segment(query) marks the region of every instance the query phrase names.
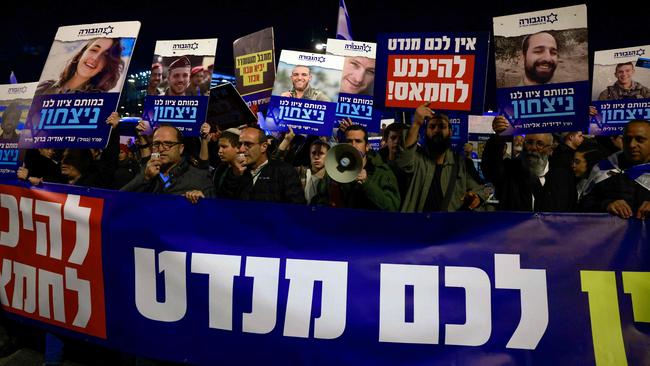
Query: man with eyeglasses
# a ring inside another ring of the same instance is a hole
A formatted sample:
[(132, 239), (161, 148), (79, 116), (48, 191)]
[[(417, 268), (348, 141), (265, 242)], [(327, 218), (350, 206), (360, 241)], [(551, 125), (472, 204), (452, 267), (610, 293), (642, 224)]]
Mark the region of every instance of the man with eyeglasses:
[(184, 146), (182, 142), (182, 133), (175, 127), (163, 124), (158, 127), (153, 134), (152, 153), (143, 171), (120, 190), (125, 191), (183, 195), (194, 190), (201, 191), (201, 198), (214, 197), (214, 187), (207, 171), (196, 168), (190, 165), (183, 157)]
[[(405, 212), (430, 212), (437, 211), (448, 212), (462, 210), (473, 210), (479, 208), (487, 197), (487, 192), (473, 178), (468, 172), (468, 167), (465, 158), (454, 152), (451, 148), (451, 132), (449, 118), (445, 115), (435, 113), (424, 103), (416, 109), (412, 124), (408, 131), (402, 151), (398, 154), (396, 162), (399, 169), (405, 173), (412, 175), (411, 181), (402, 202), (401, 210)], [(421, 127), (425, 125), (424, 140), (424, 146), (420, 149), (417, 144)], [(478, 193), (484, 194), (482, 198)]]
[(301, 183), (296, 170), (290, 165), (282, 161), (268, 158), (267, 151), (269, 145), (265, 134), (261, 129), (253, 127), (243, 129), (239, 137), (239, 159), (233, 169), (234, 179), (226, 179), (223, 184), (225, 190), (236, 193), (236, 197), (243, 200), (264, 201), (290, 203), (305, 204), (305, 198)]
[(525, 135), (523, 149), (518, 158), (504, 158), (506, 143), (506, 137), (500, 135), (509, 128), (510, 124), (504, 116), (496, 116), (492, 123), (492, 127), (496, 135), (491, 137), (487, 142), (483, 153), (481, 166), (486, 179), (495, 185), (500, 210), (547, 212), (563, 212), (572, 211), (575, 207), (577, 196), (575, 184), (575, 179), (570, 166), (560, 166), (549, 160), (549, 156), (552, 154), (553, 138), (550, 133), (538, 133)]
[(595, 212), (607, 212), (625, 219), (632, 217), (643, 219), (650, 217), (650, 120), (632, 120), (625, 127), (623, 137), (623, 151), (615, 153), (594, 167), (592, 175), (596, 184), (592, 190), (581, 203), (581, 207), (584, 211)]

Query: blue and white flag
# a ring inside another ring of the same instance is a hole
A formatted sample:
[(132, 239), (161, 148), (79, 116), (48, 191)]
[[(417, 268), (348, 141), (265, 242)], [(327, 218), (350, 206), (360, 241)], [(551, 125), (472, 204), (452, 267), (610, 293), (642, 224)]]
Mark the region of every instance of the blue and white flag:
[(351, 33), (351, 26), (349, 17), (347, 9), (344, 0), (339, 0), (339, 8), (337, 26), (336, 38), (338, 39), (353, 40)]
[(626, 174), (628, 178), (635, 181), (647, 190), (650, 190), (650, 163), (636, 165), (624, 170), (619, 167), (619, 157), (624, 153), (621, 151), (611, 155), (606, 159), (601, 161), (596, 165), (593, 168), (587, 180), (588, 185), (585, 194), (589, 192), (594, 185), (603, 181), (616, 174)]

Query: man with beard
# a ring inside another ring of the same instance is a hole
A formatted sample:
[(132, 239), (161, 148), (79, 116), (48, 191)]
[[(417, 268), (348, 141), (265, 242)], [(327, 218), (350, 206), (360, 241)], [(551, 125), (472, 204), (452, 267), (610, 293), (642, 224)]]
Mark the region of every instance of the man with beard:
[(164, 95), (177, 96), (184, 96), (188, 87), (190, 82), (191, 64), (187, 57), (184, 56), (177, 59), (169, 65), (167, 83), (168, 81), (168, 87)]
[(147, 88), (147, 95), (162, 95), (165, 93), (159, 87), (162, 81), (163, 72), (163, 68), (162, 64), (158, 63), (151, 64), (151, 73), (149, 81)]
[(558, 61), (558, 47), (557, 42), (553, 35), (547, 32), (538, 32), (525, 37), (522, 43), (522, 51), (524, 62), (524, 75), (518, 86), (536, 85), (549, 83), (553, 77)]
[(153, 141), (151, 145), (153, 151), (143, 171), (120, 190), (123, 191), (185, 195), (188, 191), (197, 190), (202, 192), (204, 197), (214, 197), (214, 187), (207, 171), (196, 168), (188, 163), (182, 154), (184, 149), (182, 134), (177, 128), (169, 125), (161, 124), (153, 134)]
[(504, 158), (504, 150), (506, 143), (506, 137), (499, 135), (509, 127), (509, 123), (505, 117), (498, 116), (493, 120), (492, 127), (496, 134), (487, 141), (483, 154), (481, 166), (485, 177), (495, 185), (500, 210), (560, 212), (565, 212), (573, 210), (577, 196), (573, 173), (570, 166), (560, 166), (549, 160), (552, 149), (553, 138), (551, 134), (545, 133), (529, 134), (525, 136), (523, 150), (517, 159)]
[(328, 102), (332, 100), (321, 90), (313, 88), (309, 85), (312, 79), (311, 71), (308, 66), (298, 65), (293, 68), (290, 78), (293, 86), (292, 90), (282, 93), (281, 96)]
[(16, 131), (19, 120), (22, 112), (18, 103), (17, 102), (13, 102), (9, 104), (2, 114), (2, 121), (0, 125), (0, 142), (18, 142), (19, 136)]
[[(442, 114), (435, 114), (426, 104), (418, 107), (404, 144), (404, 149), (399, 153), (396, 161), (398, 168), (407, 174), (413, 174), (403, 202), (401, 211), (408, 212), (455, 211), (462, 209), (475, 209), (479, 207), (483, 200), (477, 193), (482, 188), (471, 176), (468, 172), (464, 157), (453, 152), (451, 148), (451, 132), (449, 118)], [(425, 124), (424, 148), (418, 148), (417, 144), (420, 128)]]

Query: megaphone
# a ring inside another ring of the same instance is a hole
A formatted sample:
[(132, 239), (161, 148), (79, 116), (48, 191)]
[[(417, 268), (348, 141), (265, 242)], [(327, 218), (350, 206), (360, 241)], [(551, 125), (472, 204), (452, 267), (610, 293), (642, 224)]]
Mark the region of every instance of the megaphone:
[(327, 174), (335, 181), (341, 183), (348, 183), (354, 181), (363, 168), (363, 158), (361, 153), (351, 145), (347, 144), (338, 144), (329, 150), (326, 155), (324, 164)]

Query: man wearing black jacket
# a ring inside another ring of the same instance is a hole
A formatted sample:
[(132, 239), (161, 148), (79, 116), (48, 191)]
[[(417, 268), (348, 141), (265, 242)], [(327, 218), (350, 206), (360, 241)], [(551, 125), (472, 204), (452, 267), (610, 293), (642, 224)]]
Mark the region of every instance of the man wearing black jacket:
[(512, 159), (503, 157), (506, 143), (506, 137), (498, 135), (508, 128), (509, 124), (505, 117), (499, 116), (493, 120), (493, 130), (497, 133), (487, 141), (483, 154), (481, 166), (485, 177), (495, 185), (500, 210), (526, 211), (565, 212), (571, 211), (575, 208), (577, 194), (573, 175), (569, 166), (565, 167), (558, 166), (548, 159), (551, 153), (553, 139), (549, 133), (529, 134), (525, 137), (523, 150), (519, 158)]
[(257, 128), (251, 127), (242, 130), (239, 140), (240, 144), (239, 152), (243, 157), (243, 162), (236, 165), (234, 171), (236, 178), (226, 180), (223, 184), (225, 189), (236, 193), (237, 198), (244, 200), (266, 201), (302, 204), (306, 203), (302, 186), (296, 171), (292, 166), (282, 161), (269, 159), (267, 153), (268, 144), (267, 139), (263, 131)]

